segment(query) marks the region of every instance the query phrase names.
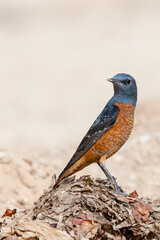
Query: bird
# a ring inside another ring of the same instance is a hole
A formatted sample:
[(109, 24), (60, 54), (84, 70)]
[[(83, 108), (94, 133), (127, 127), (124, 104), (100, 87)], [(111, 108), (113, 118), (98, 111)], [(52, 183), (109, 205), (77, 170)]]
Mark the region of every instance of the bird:
[(104, 164), (106, 159), (110, 158), (114, 154), (121, 148), (128, 139), (131, 133), (133, 128), (134, 118), (134, 114), (136, 106), (137, 100), (137, 87), (135, 79), (130, 75), (126, 73), (119, 73), (111, 78), (106, 79), (113, 84), (114, 91), (114, 95), (108, 102), (100, 114), (93, 123), (88, 131), (80, 143), (77, 149), (68, 163), (64, 169), (60, 174), (54, 186), (55, 187), (64, 179), (72, 175), (81, 170), (87, 166), (93, 163), (97, 163), (104, 173), (109, 181), (113, 184), (117, 193), (124, 195), (124, 193), (117, 183), (115, 179), (111, 174)]

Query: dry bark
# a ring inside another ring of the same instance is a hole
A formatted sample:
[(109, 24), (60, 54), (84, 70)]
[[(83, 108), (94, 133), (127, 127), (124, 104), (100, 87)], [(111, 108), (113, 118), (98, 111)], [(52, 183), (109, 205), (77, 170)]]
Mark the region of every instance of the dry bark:
[(135, 192), (128, 197), (117, 195), (112, 184), (105, 184), (98, 179), (91, 179), (90, 176), (84, 176), (77, 180), (73, 177), (62, 181), (56, 189), (53, 189), (54, 181), (34, 205), (32, 209), (21, 212), (15, 214), (15, 212), (9, 216), (3, 216), (0, 221), (0, 228), (1, 230), (0, 239), (11, 240), (15, 239), (42, 240), (65, 240), (73, 239), (80, 240), (95, 239), (99, 240), (116, 239), (121, 239), (126, 240), (131, 239), (135, 240), (144, 239), (160, 239), (160, 201), (155, 201), (138, 197)]

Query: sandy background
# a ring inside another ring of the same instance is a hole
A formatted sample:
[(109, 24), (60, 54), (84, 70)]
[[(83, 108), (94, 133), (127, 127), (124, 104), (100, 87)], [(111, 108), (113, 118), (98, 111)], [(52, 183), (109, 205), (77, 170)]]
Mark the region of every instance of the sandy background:
[[(108, 169), (117, 177), (119, 183), (126, 191), (131, 192), (136, 189), (140, 194), (154, 198), (160, 198), (160, 76), (160, 2), (153, 0), (113, 0), (51, 0), (0, 0), (0, 7), (0, 151), (0, 201), (1, 205), (0, 212), (3, 212), (5, 207), (15, 207), (21, 209), (28, 206), (35, 201), (49, 183), (53, 173), (59, 174), (67, 163), (84, 135), (113, 93), (112, 86), (105, 80), (119, 72), (126, 72), (136, 77), (138, 88), (138, 102), (136, 114), (134, 131), (130, 139), (121, 151), (120, 151), (107, 162)], [(93, 165), (86, 168), (77, 175), (90, 174), (95, 177), (100, 176), (105, 177), (97, 165)]]

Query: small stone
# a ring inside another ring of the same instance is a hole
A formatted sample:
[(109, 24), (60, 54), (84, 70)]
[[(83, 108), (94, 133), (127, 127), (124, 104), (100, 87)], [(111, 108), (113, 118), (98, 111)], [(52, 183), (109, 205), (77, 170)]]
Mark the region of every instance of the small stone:
[(148, 135), (143, 135), (139, 137), (139, 141), (142, 143), (145, 143), (149, 141), (150, 140), (150, 136)]
[(29, 203), (27, 202), (29, 202), (27, 198), (22, 198), (24, 199), (21, 199), (18, 201), (20, 205), (21, 204), (23, 206), (27, 204)]
[(5, 154), (4, 152), (0, 152), (0, 161), (4, 158)]
[(42, 213), (40, 213), (37, 215), (37, 219), (42, 220), (44, 217)]
[(129, 178), (130, 181), (134, 181), (138, 178), (137, 177), (133, 172), (132, 174), (130, 174), (128, 178)]

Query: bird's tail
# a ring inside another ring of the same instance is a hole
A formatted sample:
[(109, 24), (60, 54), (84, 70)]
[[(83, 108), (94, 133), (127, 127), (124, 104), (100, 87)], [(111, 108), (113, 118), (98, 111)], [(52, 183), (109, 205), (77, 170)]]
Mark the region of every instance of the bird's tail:
[(80, 159), (73, 164), (71, 166), (69, 161), (69, 163), (64, 169), (59, 176), (54, 186), (54, 188), (64, 179), (72, 175), (81, 170), (88, 165), (90, 164), (88, 163), (87, 163), (83, 160), (85, 159), (80, 158), (82, 159)]
[(54, 186), (55, 189), (57, 186), (62, 180), (71, 175), (70, 173), (69, 175), (69, 169), (67, 169), (67, 166), (61, 173), (58, 178)]

